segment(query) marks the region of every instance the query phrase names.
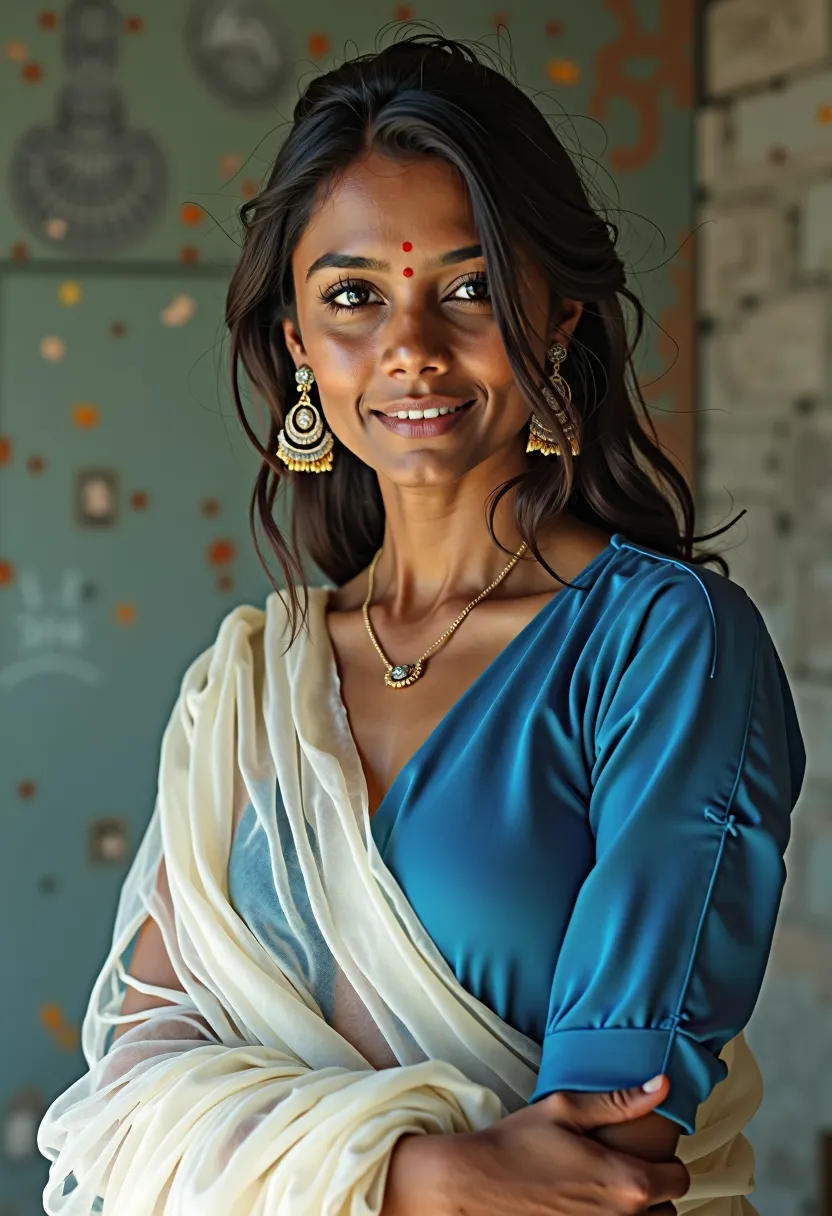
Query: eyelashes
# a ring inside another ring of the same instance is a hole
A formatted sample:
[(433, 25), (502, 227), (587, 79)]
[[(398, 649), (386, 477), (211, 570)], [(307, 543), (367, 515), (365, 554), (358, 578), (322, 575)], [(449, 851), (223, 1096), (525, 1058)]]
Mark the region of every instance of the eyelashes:
[(340, 279), (334, 284), (325, 290), (319, 292), (320, 299), (334, 312), (340, 312), (355, 311), (359, 308), (367, 305), (370, 301), (365, 299), (344, 304), (337, 303), (337, 297), (342, 295), (347, 296), (351, 295), (361, 297), (376, 294), (371, 286), (362, 280), (352, 279)]
[[(342, 279), (323, 290), (319, 290), (319, 297), (329, 310), (335, 313), (356, 312), (365, 307), (378, 305), (384, 302), (377, 291), (368, 282), (358, 279)], [(474, 271), (463, 276), (452, 285), (445, 300), (477, 307), (489, 307), (491, 303), (486, 272)], [(473, 284), (484, 294), (461, 297), (454, 294)], [(349, 302), (338, 303), (339, 296), (345, 296)]]

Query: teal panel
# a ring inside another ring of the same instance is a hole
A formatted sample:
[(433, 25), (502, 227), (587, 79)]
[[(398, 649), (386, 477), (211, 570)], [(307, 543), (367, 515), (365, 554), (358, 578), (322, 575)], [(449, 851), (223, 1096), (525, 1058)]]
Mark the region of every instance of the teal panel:
[[(47, 1164), (6, 1137), (84, 1070), (76, 1033), (111, 930), (119, 886), (152, 809), (160, 738), (186, 664), (213, 639), (219, 619), (239, 601), (261, 604), (269, 588), (248, 536), (248, 500), (257, 463), (239, 429), (227, 388), (222, 304), (238, 238), (237, 208), (266, 173), (289, 121), (299, 86), (346, 54), (367, 49), (401, 6), (377, 0), (296, 4), (265, 0), (285, 68), (285, 84), (266, 105), (232, 106), (198, 73), (184, 39), (191, 0), (143, 0), (119, 6), (110, 84), (122, 109), (109, 138), (131, 182), (96, 222), (127, 225), (148, 211), (134, 238), (111, 251), (82, 254), (72, 251), (57, 212), (35, 222), (17, 201), (23, 178), (12, 167), (60, 145), (55, 124), (67, 115), (67, 85), (80, 82), (64, 53), (68, 5), (56, 5), (54, 29), (30, 0), (0, 3), (0, 764), (0, 994), (0, 1121), (0, 1216), (38, 1212)], [(570, 4), (516, 0), (501, 7), (511, 33), (498, 44), (581, 162), (585, 176), (621, 231), (635, 286), (654, 318), (670, 326), (684, 311), (685, 260), (671, 256), (692, 224), (691, 82), (684, 14), (688, 8), (647, 0), (591, 0)], [(425, 0), (412, 7), (450, 35), (481, 39), (496, 50), (495, 9), (485, 0)], [(114, 477), (116, 518), (111, 524), (82, 525), (77, 518), (77, 478), (84, 471)], [(124, 825), (127, 855), (109, 863), (90, 859), (91, 825), (111, 818)], [(672, 360), (654, 327), (640, 365), (649, 376)], [(209, 564), (209, 547), (230, 541), (235, 556), (226, 567)], [(97, 407), (97, 426), (78, 428), (73, 411), (76, 406)], [(78, 302), (62, 303), (58, 292), (64, 284), (78, 284)], [(134, 174), (155, 164), (147, 147), (159, 149), (163, 173)], [(268, 48), (262, 40), (249, 48), (262, 67)], [(164, 324), (161, 315), (173, 305), (184, 323)], [(186, 223), (188, 202), (202, 210), (201, 223)], [(202, 512), (208, 498), (218, 503), (216, 515)]]

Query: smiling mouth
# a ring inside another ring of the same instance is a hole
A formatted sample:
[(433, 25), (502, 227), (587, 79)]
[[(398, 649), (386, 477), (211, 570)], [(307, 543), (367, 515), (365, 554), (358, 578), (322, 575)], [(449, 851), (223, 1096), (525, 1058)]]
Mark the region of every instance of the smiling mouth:
[(417, 420), (434, 418), (454, 413), (474, 403), (466, 402), (453, 406), (430, 407), (426, 409), (410, 408), (399, 411), (392, 414), (385, 414), (385, 417), (394, 417), (400, 420)]
[(387, 429), (403, 436), (424, 438), (444, 434), (457, 426), (471, 411), (471, 407), (476, 403), (472, 400), (455, 406), (431, 407), (424, 409), (408, 409), (389, 414), (378, 411), (371, 411), (373, 416)]

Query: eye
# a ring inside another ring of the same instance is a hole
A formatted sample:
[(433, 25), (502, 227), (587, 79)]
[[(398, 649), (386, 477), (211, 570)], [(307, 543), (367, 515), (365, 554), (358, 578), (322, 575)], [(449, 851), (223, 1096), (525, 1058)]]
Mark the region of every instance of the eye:
[(472, 272), (472, 274), (459, 283), (452, 290), (451, 299), (477, 304), (490, 304), (490, 294), (487, 276), (484, 272)]
[(332, 311), (353, 311), (372, 303), (381, 303), (380, 296), (367, 284), (360, 281), (346, 281), (342, 280), (320, 293), (321, 299)]

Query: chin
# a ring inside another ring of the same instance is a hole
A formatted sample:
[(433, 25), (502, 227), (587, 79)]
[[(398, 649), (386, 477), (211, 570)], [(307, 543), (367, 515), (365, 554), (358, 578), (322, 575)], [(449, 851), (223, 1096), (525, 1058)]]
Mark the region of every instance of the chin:
[(395, 461), (385, 460), (372, 463), (377, 474), (397, 486), (411, 488), (452, 485), (481, 463), (472, 457), (472, 453), (458, 450), (454, 452), (422, 449), (410, 452)]

